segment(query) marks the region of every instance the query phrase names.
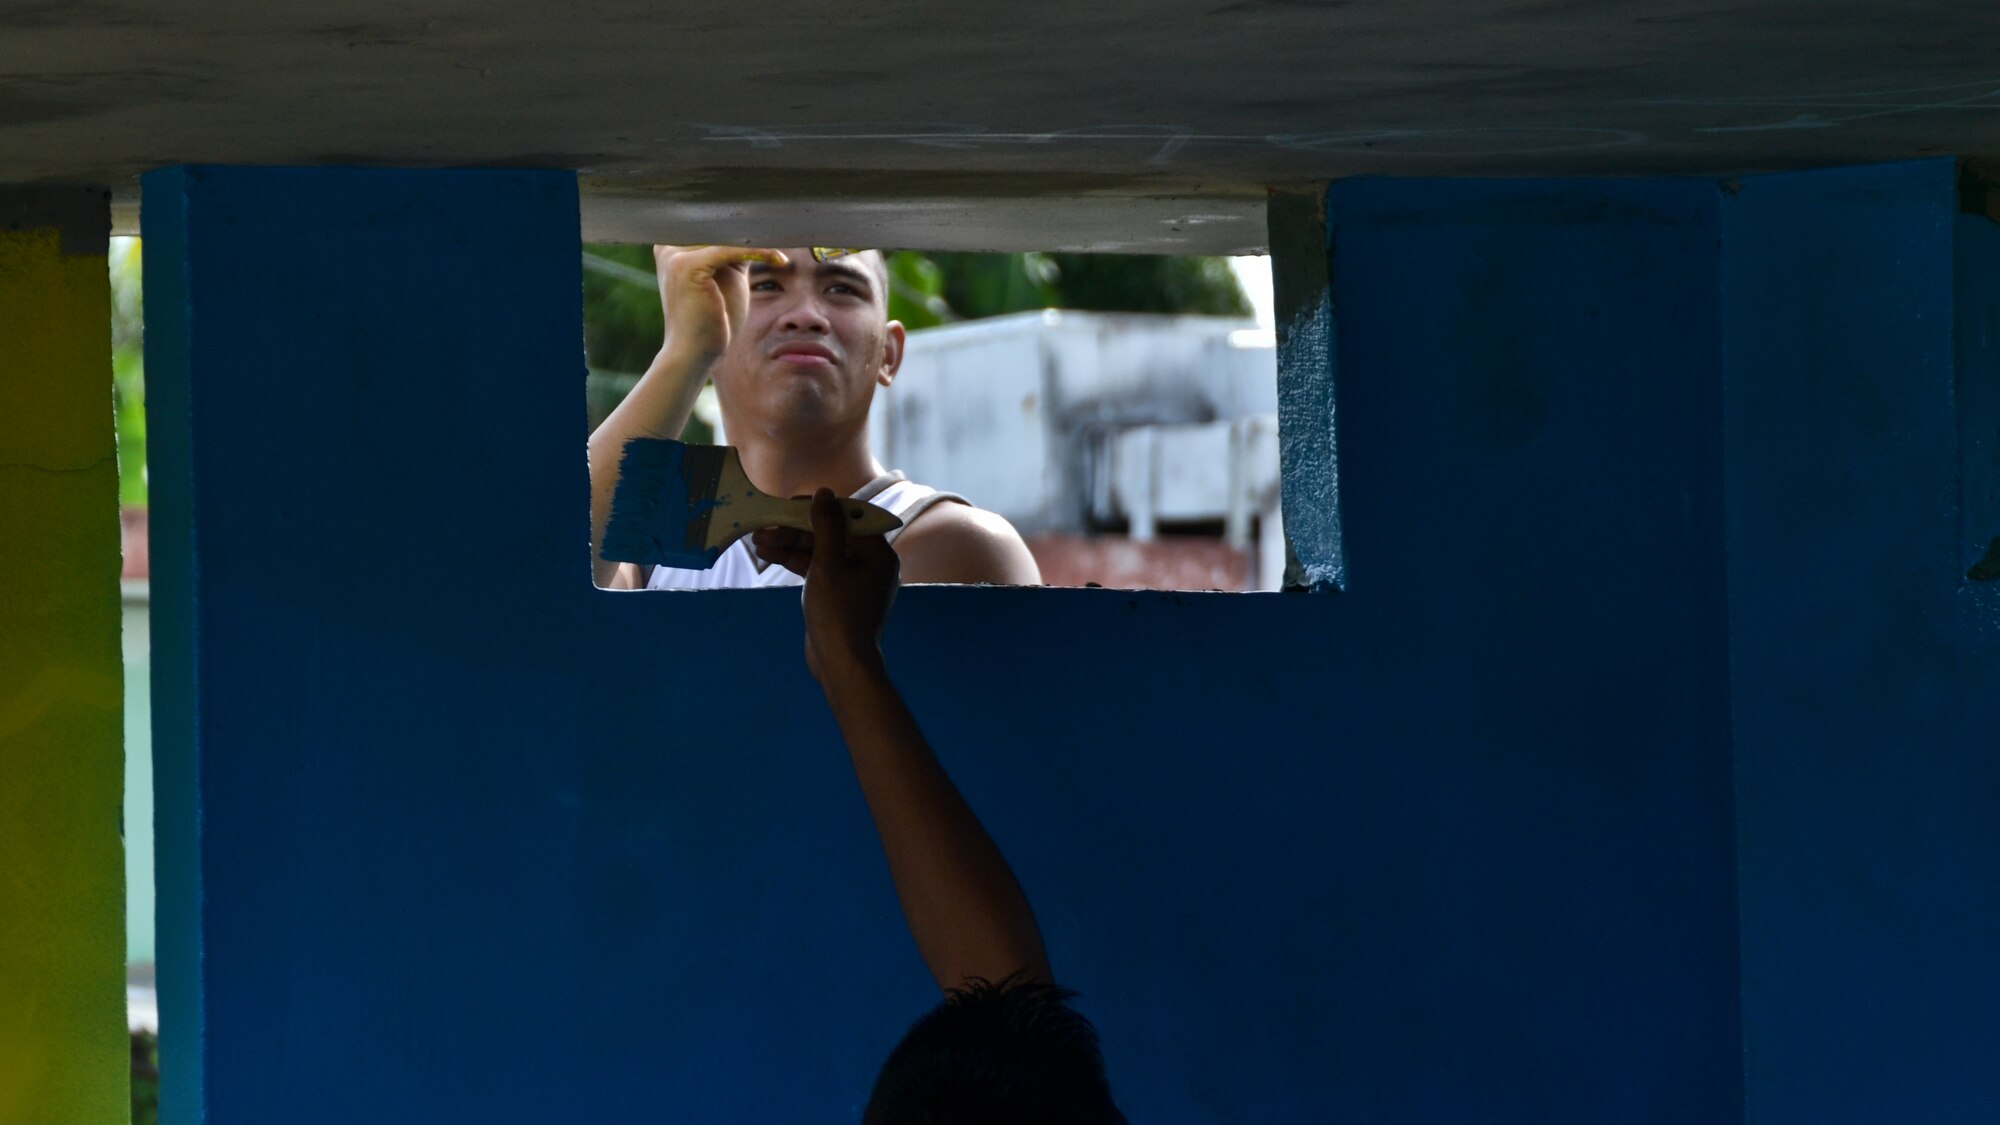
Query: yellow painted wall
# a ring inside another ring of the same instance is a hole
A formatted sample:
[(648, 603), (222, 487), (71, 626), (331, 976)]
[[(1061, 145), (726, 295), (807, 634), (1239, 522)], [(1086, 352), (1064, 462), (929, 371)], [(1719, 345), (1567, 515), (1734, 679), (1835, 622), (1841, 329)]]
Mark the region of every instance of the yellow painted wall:
[(123, 854), (119, 820), (122, 800), (118, 486), (111, 394), (107, 260), (99, 237), (94, 252), (68, 253), (57, 229), (0, 229), (0, 1125), (109, 1125), (127, 1120), (129, 1063), (124, 994)]

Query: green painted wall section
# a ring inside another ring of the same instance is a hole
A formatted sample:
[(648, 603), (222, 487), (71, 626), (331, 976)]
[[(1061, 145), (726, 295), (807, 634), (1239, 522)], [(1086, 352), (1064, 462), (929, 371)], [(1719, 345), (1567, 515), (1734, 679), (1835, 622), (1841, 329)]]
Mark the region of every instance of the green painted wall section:
[(124, 1004), (124, 860), (120, 830), (123, 717), (120, 648), (118, 480), (111, 397), (107, 260), (108, 208), (98, 203), (97, 218), (65, 199), (48, 225), (35, 225), (34, 215), (47, 190), (37, 190), (27, 199), (0, 189), (0, 780), (0, 1125), (106, 1125), (128, 1119), (128, 1051)]

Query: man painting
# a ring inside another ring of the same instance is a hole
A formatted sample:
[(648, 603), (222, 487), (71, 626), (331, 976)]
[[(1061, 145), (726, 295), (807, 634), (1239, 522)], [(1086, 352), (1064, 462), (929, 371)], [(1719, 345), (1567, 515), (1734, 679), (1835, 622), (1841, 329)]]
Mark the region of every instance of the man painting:
[(683, 431), (703, 384), (713, 377), (724, 426), (753, 485), (769, 496), (802, 496), (823, 488), (884, 507), (905, 521), (892, 540), (906, 582), (1039, 585), (1039, 570), (1018, 533), (1003, 517), (885, 469), (869, 451), (868, 416), (875, 392), (892, 384), (904, 356), (906, 329), (888, 318), (888, 273), (882, 254), (872, 250), (837, 254), (716, 246), (689, 248), (654, 247), (666, 324), (664, 345), (637, 385), (590, 439), (594, 576), (600, 586), (624, 589), (797, 585), (800, 577), (759, 557), (748, 542), (739, 540), (707, 571), (613, 563), (598, 556), (617, 483), (623, 446), (634, 438), (675, 438)]

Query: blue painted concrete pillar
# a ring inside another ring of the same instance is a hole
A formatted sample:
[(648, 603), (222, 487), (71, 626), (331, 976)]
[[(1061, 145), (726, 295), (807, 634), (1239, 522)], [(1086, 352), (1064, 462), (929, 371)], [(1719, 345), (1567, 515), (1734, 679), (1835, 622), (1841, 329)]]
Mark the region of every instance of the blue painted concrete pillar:
[(1345, 588), (1340, 633), (1369, 654), (1354, 686), (1371, 694), (1369, 748), (1350, 757), (1329, 815), (1338, 825), (1334, 855), (1349, 914), (1325, 954), (1352, 969), (1336, 1002), (1338, 1120), (1416, 1122), (1731, 1122), (1741, 1116), (1734, 830), (1729, 725), (1717, 185), (1697, 182), (1353, 180), (1334, 184), (1328, 196)]
[[(1346, 1106), (1364, 1120), (1986, 1121), (2000, 1101), (2000, 721), (2000, 602), (1980, 563), (2000, 524), (2000, 233), (1949, 160), (1731, 181), (1343, 181), (1328, 193), (1349, 628), (1403, 638), (1390, 650), (1413, 685), (1402, 758), (1363, 772), (1353, 791), (1353, 845), (1368, 849), (1368, 920), (1347, 953), (1379, 962), (1380, 978), (1346, 998), (1382, 1065), (1345, 1072)], [(1630, 896), (1616, 911), (1592, 911), (1591, 871)], [(1530, 899), (1499, 868), (1545, 871), (1546, 895)], [(1533, 818), (1557, 792), (1603, 813)], [(1591, 995), (1618, 995), (1617, 1016), (1592, 1006)]]
[[(155, 172), (144, 179), (149, 434), (152, 440), (154, 727), (163, 1119), (169, 1125), (318, 1121), (603, 1119), (603, 1107), (551, 1082), (582, 1050), (574, 1027), (531, 1018), (536, 984), (573, 953), (554, 932), (520, 923), (517, 904), (563, 897), (516, 856), (544, 848), (547, 823), (509, 798), (511, 785), (534, 784), (481, 721), (496, 699), (571, 696), (577, 685), (557, 667), (523, 682), (515, 659), (565, 603), (519, 593), (573, 587), (588, 550), (581, 506), (566, 526), (519, 515), (584, 502), (581, 298), (574, 177), (565, 173), (186, 168)], [(557, 709), (531, 707), (507, 720), (515, 738), (557, 761), (579, 735), (554, 719)], [(425, 674), (421, 654), (441, 648), (493, 657)], [(480, 957), (498, 934), (511, 957)]]
[(1722, 269), (1732, 728), (1738, 797), (1746, 1079), (1749, 1113), (1756, 1122), (1987, 1122), (2000, 1113), (2000, 794), (2000, 588), (1971, 576), (2000, 527), (2000, 408), (2000, 225), (1976, 212), (1983, 186), (1945, 161), (1746, 179), (1723, 194)]

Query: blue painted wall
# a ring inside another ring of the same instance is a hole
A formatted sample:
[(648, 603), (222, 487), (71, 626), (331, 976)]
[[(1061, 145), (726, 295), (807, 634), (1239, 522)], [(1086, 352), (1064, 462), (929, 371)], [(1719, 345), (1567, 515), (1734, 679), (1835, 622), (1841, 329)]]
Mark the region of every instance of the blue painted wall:
[[(1940, 794), (1931, 781), (1981, 784), (1981, 675), (1969, 628), (1879, 696), (1811, 728), (1853, 753), (1791, 821), (1772, 784), (1801, 762), (1782, 737), (1806, 696), (1745, 711), (1796, 618), (1843, 613), (1840, 583), (1752, 614), (1742, 597), (1777, 582), (1791, 532), (1743, 527), (1768, 469), (1741, 452), (1773, 424), (1846, 448), (1826, 417), (1757, 413), (1749, 291), (1838, 278), (1751, 276), (1765, 221), (1717, 183), (1343, 181), (1329, 193), (1346, 593), (1251, 596), (914, 588), (900, 601), (889, 653), (940, 753), (1015, 863), (1041, 914), (1057, 969), (1102, 1028), (1114, 1082), (1134, 1121), (1729, 1122), (1810, 1120), (1793, 1057), (1822, 1058), (1774, 955), (1831, 923), (1846, 883), (1826, 872), (1789, 908), (1796, 838), (1878, 779), (1872, 739), (1925, 698), (1951, 714), (1925, 733), (1938, 752), (1889, 796), (1947, 802), (1949, 831), (1921, 847), (1886, 815), (1857, 822), (1922, 878), (1927, 859), (1986, 842), (1980, 791)], [(156, 541), (154, 577), (163, 1029), (173, 1125), (192, 1122), (198, 1079), (211, 1125), (272, 1121), (854, 1120), (882, 1055), (931, 997), (832, 726), (800, 661), (796, 594), (622, 595), (590, 589), (574, 180), (565, 174), (193, 168), (154, 173), (145, 184)], [(1882, 316), (1938, 316), (1948, 386), (1952, 249), (1980, 241), (1943, 214), (1944, 255), (1911, 265), (1930, 287)], [(1884, 622), (1962, 610), (1964, 563)], [(1966, 857), (1931, 884), (1994, 916), (1969, 884), (1992, 860)], [(1931, 912), (1882, 941), (1935, 932), (1949, 905), (1908, 894), (1891, 907)], [(1950, 1012), (1975, 1047), (1993, 1032), (1969, 1003)], [(1855, 947), (1831, 942), (1816, 954), (1831, 971), (1857, 966)], [(1806, 652), (1822, 686), (1842, 684), (1834, 654)], [(1911, 407), (1949, 448), (1950, 410)], [(1903, 171), (1853, 190), (1903, 200)], [(1957, 488), (1923, 493), (1938, 515)], [(1949, 963), (1908, 972), (1941, 983)]]
[(2000, 647), (1992, 587), (1964, 577), (2000, 524), (1983, 500), (1998, 486), (1995, 328), (2000, 322), (2000, 225), (1958, 212), (1954, 163), (1933, 162), (1744, 180), (1724, 208), (1731, 675), (1741, 830), (1745, 1058), (1751, 1119), (1760, 1122), (1976, 1122), (2000, 1119)]
[(1737, 1116), (1735, 918), (1727, 706), (1715, 187), (1696, 182), (1362, 180), (1335, 183), (1329, 201), (1347, 592), (1331, 634), (1268, 637), (1269, 648), (1349, 653), (1336, 680), (1305, 694), (1290, 721), (1300, 737), (1326, 728), (1326, 710), (1353, 715), (1324, 746), (1341, 763), (1329, 778), (1330, 882), (1324, 956), (1341, 974), (1326, 1009), (1334, 1104), (1353, 1121), (1733, 1121)]

